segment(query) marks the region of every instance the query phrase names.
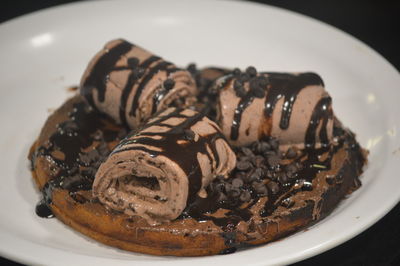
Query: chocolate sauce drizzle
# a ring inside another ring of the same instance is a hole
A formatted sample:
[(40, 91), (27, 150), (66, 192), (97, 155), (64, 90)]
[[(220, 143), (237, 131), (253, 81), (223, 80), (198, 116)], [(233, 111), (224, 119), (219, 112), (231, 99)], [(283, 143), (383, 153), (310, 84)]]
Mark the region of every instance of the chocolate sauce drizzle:
[[(267, 121), (271, 119), (275, 106), (279, 99), (283, 98), (284, 102), (282, 108), (281, 119), (279, 124), (280, 128), (285, 130), (289, 127), (290, 119), (293, 106), (299, 92), (304, 88), (311, 85), (319, 85), (324, 86), (322, 79), (316, 73), (302, 73), (297, 75), (286, 73), (274, 73), (266, 72), (261, 74), (267, 75), (267, 82), (266, 86), (258, 86), (266, 92), (264, 113)], [(255, 97), (263, 98), (264, 94), (258, 95), (254, 93), (255, 89), (250, 88), (245, 94), (237, 94), (237, 96), (241, 98), (235, 110), (231, 128), (230, 138), (233, 140), (237, 140), (239, 136), (239, 130), (242, 116), (247, 107), (250, 106)], [(230, 80), (230, 85), (234, 81), (243, 82), (237, 76), (236, 80)], [(327, 138), (326, 128), (325, 133), (321, 134), (325, 141)], [(328, 117), (324, 115), (324, 125), (326, 125)], [(248, 82), (251, 84), (258, 77), (254, 77)], [(313, 112), (318, 112), (317, 107)], [(312, 141), (311, 136), (308, 140)], [(319, 116), (319, 114), (315, 114), (314, 116)], [(313, 131), (313, 128), (308, 131)], [(248, 81), (248, 77), (247, 79), (244, 82)]]
[(308, 86), (315, 85), (325, 86), (320, 76), (314, 73), (302, 73), (298, 75), (289, 74), (285, 73), (271, 73), (267, 72), (264, 74), (268, 74), (268, 78), (270, 85), (267, 95), (265, 103), (265, 114), (267, 117), (271, 117), (276, 104), (279, 99), (283, 97), (284, 99), (284, 103), (282, 107), (282, 113), (280, 123), (280, 129), (287, 129), (289, 125), (292, 109), (297, 96), (302, 89)]
[[(176, 108), (172, 112), (165, 115), (159, 116), (156, 120), (146, 124), (142, 129), (143, 130), (152, 126), (158, 126), (170, 128), (167, 132), (135, 132), (129, 135), (123, 140), (118, 145), (110, 155), (133, 150), (141, 150), (147, 153), (152, 157), (156, 157), (162, 155), (177, 163), (188, 176), (189, 188), (188, 202), (192, 202), (196, 196), (201, 187), (202, 181), (202, 174), (199, 162), (197, 159), (197, 153), (205, 154), (211, 162), (214, 160), (218, 168), (220, 162), (215, 142), (219, 138), (224, 138), (216, 127), (216, 133), (201, 137), (195, 142), (188, 131), (191, 127), (202, 119), (204, 115), (196, 112), (193, 116), (189, 116), (182, 114), (182, 109)], [(177, 126), (172, 126), (163, 122), (170, 118), (182, 118), (185, 120)], [(139, 146), (128, 146), (131, 144), (136, 144), (149, 146), (150, 148)], [(177, 142), (187, 140), (189, 143), (181, 145)], [(207, 150), (207, 145), (212, 150), (212, 156)], [(162, 137), (158, 140), (150, 137), (157, 136)], [(155, 150), (151, 149), (153, 146)]]
[[(72, 193), (82, 190), (90, 190), (93, 182), (95, 173), (100, 164), (111, 151), (105, 143), (118, 139), (120, 134), (124, 134), (125, 130), (116, 127), (110, 126), (112, 123), (108, 118), (94, 110), (85, 101), (81, 101), (74, 104), (68, 120), (57, 125), (57, 131), (51, 135), (48, 141), (36, 149), (31, 158), (33, 168), (37, 157), (46, 157), (52, 164), (52, 179), (46, 183), (42, 190), (43, 199), (36, 205), (36, 212), (39, 217), (52, 217), (52, 213), (49, 207), (52, 202), (52, 198), (53, 190), (57, 188), (66, 189)], [(90, 146), (95, 142), (99, 143), (93, 150), (86, 152), (82, 151)], [(57, 153), (63, 156), (56, 156)]]
[(119, 59), (133, 48), (133, 45), (125, 41), (123, 41), (114, 47), (110, 49), (101, 57), (98, 60), (95, 64), (91, 72), (82, 85), (81, 92), (82, 94), (91, 105), (93, 107), (95, 106), (93, 98), (93, 90), (97, 88), (98, 94), (98, 100), (103, 103), (105, 99), (106, 85), (107, 78)]
[[(167, 71), (167, 76), (174, 72), (179, 71), (179, 68), (174, 67), (172, 63), (168, 62), (157, 56), (151, 56), (139, 64), (138, 58), (132, 57), (127, 59), (128, 63), (127, 66), (116, 66), (117, 62), (125, 55), (135, 47), (134, 45), (121, 39), (121, 43), (107, 50), (98, 60), (94, 65), (90, 74), (83, 83), (81, 92), (92, 106), (95, 107), (92, 93), (94, 89), (98, 89), (98, 101), (105, 102), (106, 84), (112, 71), (116, 71), (131, 70), (124, 88), (123, 87), (120, 102), (119, 117), (122, 125), (127, 126), (126, 108), (128, 103), (128, 99), (134, 87), (137, 86), (132, 102), (131, 108), (128, 114), (130, 116), (136, 116), (136, 110), (138, 109), (140, 96), (141, 96), (144, 89), (151, 79), (160, 71)], [(157, 97), (154, 97), (152, 114), (156, 111), (159, 103), (167, 94), (169, 90), (164, 90), (160, 93), (157, 92)]]

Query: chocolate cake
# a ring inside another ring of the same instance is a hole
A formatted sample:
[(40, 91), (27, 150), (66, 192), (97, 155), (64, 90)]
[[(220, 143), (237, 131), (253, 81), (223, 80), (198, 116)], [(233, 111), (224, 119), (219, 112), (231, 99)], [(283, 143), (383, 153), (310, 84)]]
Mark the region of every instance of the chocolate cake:
[(105, 244), (131, 251), (159, 255), (196, 256), (233, 253), (237, 250), (273, 241), (306, 227), (326, 217), (343, 198), (361, 185), (359, 177), (366, 162), (367, 152), (359, 146), (353, 133), (342, 125), (334, 115), (331, 98), (325, 90), (323, 80), (315, 73), (286, 73), (258, 72), (253, 66), (241, 71), (213, 67), (199, 70), (193, 64), (184, 70), (124, 40), (116, 40), (107, 44), (91, 61), (81, 80), (80, 94), (68, 100), (49, 117), (29, 153), (33, 177), (43, 196), (35, 210), (40, 217), (55, 217), (76, 230)]

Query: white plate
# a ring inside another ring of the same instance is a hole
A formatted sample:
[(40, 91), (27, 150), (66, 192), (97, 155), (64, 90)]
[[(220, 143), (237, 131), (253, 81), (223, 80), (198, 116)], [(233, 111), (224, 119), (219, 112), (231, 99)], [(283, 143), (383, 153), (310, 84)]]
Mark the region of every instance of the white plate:
[[(0, 254), (9, 258), (30, 264), (87, 265), (203, 265), (213, 264), (240, 265), (257, 265), (289, 263), (320, 253), (349, 239), (373, 224), (396, 204), (400, 197), (398, 176), (400, 161), (399, 117), (400, 75), (385, 59), (356, 39), (327, 25), (303, 16), (279, 9), (251, 3), (212, 1), (139, 1), (95, 1), (57, 7), (12, 20), (0, 26), (0, 115), (1, 119), (0, 144), (2, 154), (0, 163), (1, 173), (0, 200)], [(99, 244), (84, 237), (54, 219), (41, 219), (35, 215), (34, 208), (39, 196), (32, 183), (28, 169), (27, 152), (49, 113), (47, 108), (56, 108), (70, 95), (65, 88), (77, 84), (89, 59), (109, 40), (121, 36), (181, 65), (196, 61), (200, 66), (213, 65), (245, 67), (252, 64), (261, 70), (290, 71), (315, 71), (322, 75), (328, 90), (333, 96), (335, 111), (345, 124), (355, 131), (363, 146), (370, 148), (370, 162), (362, 180), (363, 186), (340, 205), (329, 217), (310, 229), (274, 243), (224, 256), (192, 258), (157, 257), (125, 252)]]

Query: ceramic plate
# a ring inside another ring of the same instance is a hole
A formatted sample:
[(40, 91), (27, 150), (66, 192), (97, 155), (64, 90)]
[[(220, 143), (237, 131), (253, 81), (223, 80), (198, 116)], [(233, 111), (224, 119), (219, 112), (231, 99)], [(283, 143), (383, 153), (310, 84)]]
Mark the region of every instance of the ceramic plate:
[[(0, 255), (28, 264), (88, 265), (222, 265), (258, 265), (291, 263), (325, 251), (357, 235), (387, 213), (400, 199), (400, 181), (398, 177), (400, 161), (399, 115), (400, 75), (385, 59), (361, 42), (330, 26), (304, 16), (269, 6), (233, 1), (91, 1), (48, 9), (9, 21), (0, 26), (0, 110), (1, 126), (0, 137), (1, 161), (0, 210)], [(90, 58), (109, 40), (121, 37), (140, 45), (182, 66), (195, 61), (199, 66), (214, 65), (243, 68), (252, 64), (260, 70), (281, 71), (315, 71), (323, 77), (327, 90), (332, 94), (336, 115), (355, 132), (362, 145), (370, 149), (369, 165), (362, 179), (363, 186), (349, 197), (327, 218), (311, 228), (277, 242), (228, 255), (192, 258), (159, 257), (125, 252), (99, 244), (75, 232), (55, 219), (41, 219), (33, 212), (40, 195), (34, 188), (28, 168), (27, 152), (52, 108), (57, 108), (71, 94), (66, 88), (77, 84)]]

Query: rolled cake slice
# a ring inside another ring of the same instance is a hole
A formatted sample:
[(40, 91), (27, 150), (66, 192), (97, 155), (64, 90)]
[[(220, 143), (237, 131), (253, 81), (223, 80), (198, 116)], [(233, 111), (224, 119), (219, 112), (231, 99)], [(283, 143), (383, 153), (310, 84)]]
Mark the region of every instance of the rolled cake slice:
[(195, 82), (189, 72), (184, 70), (138, 46), (121, 39), (117, 39), (107, 43), (101, 51), (96, 54), (87, 67), (82, 77), (80, 85), (80, 92), (94, 108), (108, 115), (120, 124), (126, 125), (133, 129), (141, 124), (152, 115), (158, 111), (165, 109), (170, 105), (185, 107), (190, 105), (194, 102), (197, 91)]
[(279, 139), (282, 149), (286, 149), (292, 145), (302, 149), (306, 147), (311, 148), (327, 145), (331, 142), (333, 130), (333, 115), (331, 98), (324, 88), (324, 84), (321, 78), (315, 73), (259, 73), (250, 66), (245, 73), (236, 71), (219, 79), (215, 85), (219, 94), (217, 112), (217, 120), (224, 134), (231, 143), (236, 146), (242, 146), (267, 137), (273, 137)]
[(93, 195), (109, 208), (123, 212), (129, 215), (137, 215), (143, 217), (151, 224), (166, 222), (176, 219), (189, 204), (198, 196), (207, 197), (205, 189), (212, 180), (219, 176), (227, 177), (236, 164), (236, 157), (220, 131), (217, 125), (202, 114), (189, 109), (169, 108), (149, 121), (140, 131), (129, 135), (114, 149), (108, 158), (97, 171), (93, 186)]

